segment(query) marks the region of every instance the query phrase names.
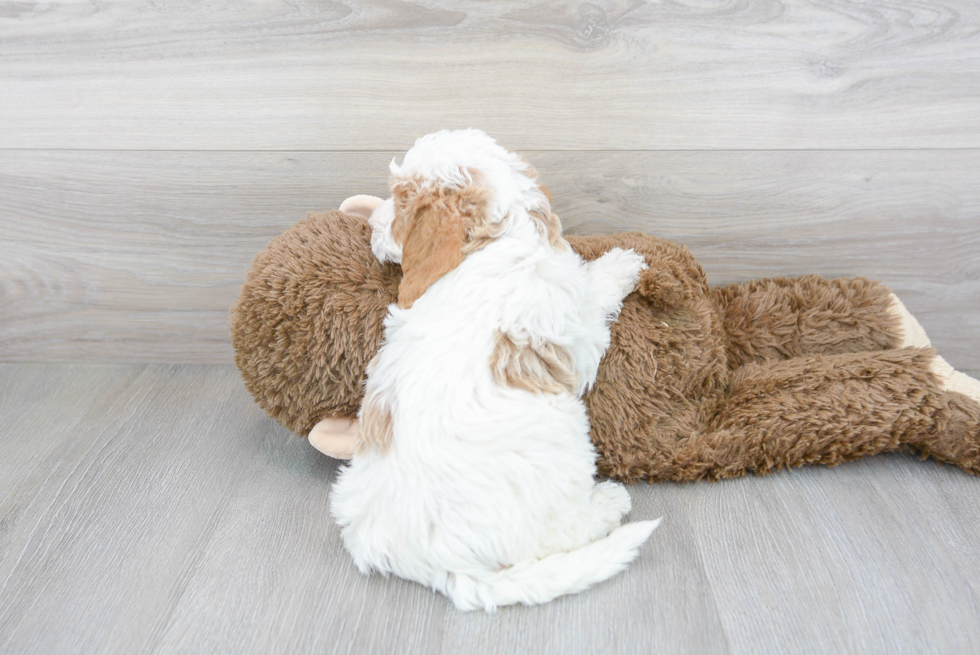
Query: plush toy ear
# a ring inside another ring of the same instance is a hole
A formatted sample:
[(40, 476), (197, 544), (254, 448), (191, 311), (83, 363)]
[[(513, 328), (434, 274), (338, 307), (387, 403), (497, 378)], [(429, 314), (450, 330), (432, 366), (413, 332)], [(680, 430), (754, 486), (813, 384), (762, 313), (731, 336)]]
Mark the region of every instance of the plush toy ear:
[(339, 208), (342, 212), (368, 219), (377, 207), (383, 203), (383, 199), (369, 195), (355, 195), (342, 202)]
[(392, 235), (402, 246), (402, 279), (399, 286), (398, 305), (403, 308), (410, 308), (430, 285), (457, 267), (464, 257), (464, 246), (474, 228), (485, 224), (489, 205), (487, 192), (478, 186), (468, 185), (460, 189), (421, 188), (413, 181), (395, 182), (392, 187), (395, 204), (395, 217), (392, 224)]

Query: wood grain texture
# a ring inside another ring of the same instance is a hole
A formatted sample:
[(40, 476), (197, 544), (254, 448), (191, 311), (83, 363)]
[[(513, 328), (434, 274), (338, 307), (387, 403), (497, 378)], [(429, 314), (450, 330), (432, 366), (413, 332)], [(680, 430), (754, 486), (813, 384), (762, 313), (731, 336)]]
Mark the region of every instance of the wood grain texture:
[[(208, 541), (229, 495), (248, 480), (244, 466), (262, 444), (239, 438), (262, 430), (249, 423), (269, 423), (241, 401), (233, 373), (218, 369), (154, 369), (132, 366), (92, 368), (47, 367), (41, 370), (50, 377), (69, 379), (43, 400), (51, 418), (48, 433), (24, 429), (3, 434), (3, 453), (21, 443), (45, 443), (49, 433), (69, 435), (34, 466), (26, 467), (20, 481), (2, 478), (4, 536), (0, 599), (0, 652), (136, 652), (144, 640), (152, 639), (159, 622), (165, 622), (196, 564), (195, 556)], [(71, 422), (63, 409), (80, 401), (74, 387), (84, 381), (107, 390), (87, 400), (83, 417)], [(4, 382), (16, 386), (33, 367), (2, 367)], [(17, 398), (4, 398), (5, 402), (17, 406)]]
[(441, 653), (483, 653), (505, 655), (512, 653), (588, 653), (598, 655), (609, 653), (730, 653), (729, 645), (691, 527), (686, 520), (684, 507), (677, 485), (635, 485), (630, 489), (634, 505), (628, 520), (645, 520), (663, 517), (665, 521), (641, 550), (641, 556), (631, 564), (627, 572), (580, 595), (562, 597), (548, 604), (527, 608), (510, 608), (493, 615), (475, 612), (463, 614), (450, 610), (443, 634)]
[(881, 456), (831, 469), (816, 467), (720, 483), (634, 485), (633, 520), (664, 516), (664, 522), (626, 573), (583, 593), (534, 608), (511, 607), (492, 615), (456, 612), (444, 598), (405, 580), (360, 575), (343, 548), (328, 509), (329, 490), (338, 466), (264, 417), (245, 392), (233, 366), (0, 364), (0, 652), (211, 653), (338, 653), (387, 652), (462, 655), (470, 653), (763, 653), (976, 652), (980, 647), (980, 509), (977, 478), (904, 455)]
[[(828, 653), (893, 652), (938, 653), (973, 652), (980, 648), (980, 635), (964, 626), (980, 624), (980, 590), (974, 579), (977, 569), (975, 548), (957, 549), (946, 534), (975, 542), (980, 533), (976, 524), (958, 520), (956, 514), (976, 505), (977, 483), (949, 468), (903, 456), (883, 456), (834, 469), (815, 467), (741, 484), (691, 485), (684, 490), (699, 548), (733, 650), (750, 653), (757, 644), (766, 643), (768, 652)], [(929, 576), (941, 583), (920, 588), (915, 581)], [(949, 496), (942, 493), (947, 484), (958, 490)]]
[(635, 2), (491, 2), (434, 0), (423, 4), (385, 0), (321, 3), (306, 2), (158, 3), (141, 0), (132, 2), (74, 3), (6, 2), (0, 10), (0, 122), (0, 148), (221, 149), (378, 150), (406, 148), (416, 136), (445, 127), (481, 126), (516, 149), (578, 149), (949, 148), (980, 147), (980, 8), (971, 0), (860, 2), (798, 0)]
[[(0, 328), (0, 360), (231, 362), (227, 315), (253, 256), (271, 239), (310, 210), (334, 207), (353, 193), (386, 194), (386, 164), (397, 153), (9, 152), (0, 161)], [(942, 354), (959, 369), (980, 367), (980, 151), (798, 152), (527, 152), (555, 195), (555, 206), (570, 234), (641, 230), (689, 245), (714, 284), (777, 275), (869, 276), (888, 283), (922, 322)]]

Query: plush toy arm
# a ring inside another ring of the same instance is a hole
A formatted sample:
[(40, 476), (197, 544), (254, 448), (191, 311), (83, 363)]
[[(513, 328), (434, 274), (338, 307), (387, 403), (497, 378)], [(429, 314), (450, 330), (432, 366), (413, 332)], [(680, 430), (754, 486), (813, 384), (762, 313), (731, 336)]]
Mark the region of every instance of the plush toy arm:
[(347, 460), (353, 456), (358, 433), (358, 421), (354, 419), (328, 418), (321, 421), (314, 426), (309, 435), (309, 443), (320, 452), (336, 459)]

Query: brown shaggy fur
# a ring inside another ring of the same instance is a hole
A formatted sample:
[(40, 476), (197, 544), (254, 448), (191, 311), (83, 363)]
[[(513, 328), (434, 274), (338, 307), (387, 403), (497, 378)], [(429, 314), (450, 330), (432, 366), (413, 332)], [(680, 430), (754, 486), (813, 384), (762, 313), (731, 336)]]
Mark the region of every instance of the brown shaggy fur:
[[(814, 463), (830, 465), (871, 454), (904, 448), (980, 474), (980, 405), (962, 395), (941, 391), (929, 369), (932, 350), (898, 349), (898, 325), (887, 311), (889, 291), (882, 285), (863, 279), (772, 279), (710, 289), (703, 272), (686, 247), (633, 232), (612, 236), (568, 237), (568, 243), (586, 259), (594, 259), (616, 245), (643, 253), (650, 268), (642, 273), (637, 290), (627, 298), (593, 388), (586, 396), (601, 473), (627, 481), (719, 479)], [(379, 348), (387, 305), (397, 299), (400, 268), (379, 265), (369, 251), (369, 229), (364, 220), (335, 211), (311, 215), (281, 235), (257, 256), (232, 315), (232, 334), (237, 362), (247, 386), (262, 407), (287, 428), (304, 436), (322, 417), (355, 417), (362, 399), (364, 368)]]
[(322, 417), (356, 417), (361, 404), (365, 368), (380, 347), (388, 305), (396, 300), (401, 273), (398, 265), (381, 265), (370, 253), (370, 228), (364, 219), (337, 211), (310, 215), (272, 241), (255, 257), (231, 316), (231, 334), (237, 362), (247, 388), (262, 408), (289, 430), (305, 435)]

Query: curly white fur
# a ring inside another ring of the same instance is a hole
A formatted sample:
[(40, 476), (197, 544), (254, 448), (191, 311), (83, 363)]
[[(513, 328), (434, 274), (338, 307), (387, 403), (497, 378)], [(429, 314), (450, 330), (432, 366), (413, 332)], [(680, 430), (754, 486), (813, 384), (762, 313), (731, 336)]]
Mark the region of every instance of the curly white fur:
[[(589, 438), (589, 422), (581, 395), (592, 382), (610, 338), (608, 323), (618, 315), (623, 298), (632, 291), (645, 264), (639, 254), (616, 249), (588, 265), (569, 248), (553, 248), (529, 215), (548, 203), (523, 161), (477, 130), (435, 133), (418, 140), (401, 165), (391, 164), (394, 179), (420, 179), (436, 188), (453, 189), (478, 181), (490, 190), (488, 220), (504, 228), (488, 245), (466, 256), (460, 265), (434, 282), (408, 310), (391, 305), (383, 346), (368, 372), (367, 395), (382, 400), (391, 416), (392, 441), (387, 449), (373, 448), (357, 453), (331, 490), (331, 511), (341, 526), (344, 543), (361, 571), (391, 572), (443, 592), (461, 609), (493, 608), (514, 603), (537, 604), (584, 589), (623, 570), (660, 521), (619, 524), (631, 507), (628, 492), (618, 482), (594, 482), (596, 455)], [(539, 393), (498, 384), (489, 364), (499, 335), (521, 344), (552, 344), (569, 354), (577, 383), (575, 392)], [(389, 199), (372, 214), (372, 251), (382, 260), (400, 261), (402, 251), (390, 232), (395, 209)]]

